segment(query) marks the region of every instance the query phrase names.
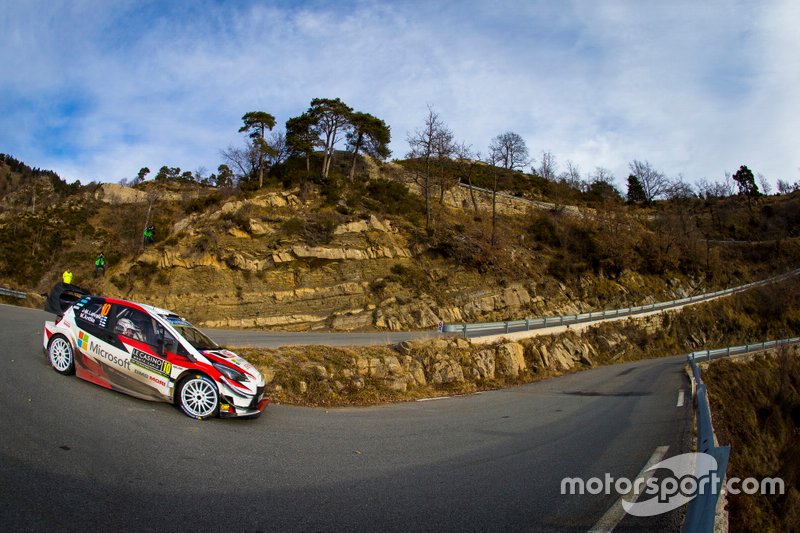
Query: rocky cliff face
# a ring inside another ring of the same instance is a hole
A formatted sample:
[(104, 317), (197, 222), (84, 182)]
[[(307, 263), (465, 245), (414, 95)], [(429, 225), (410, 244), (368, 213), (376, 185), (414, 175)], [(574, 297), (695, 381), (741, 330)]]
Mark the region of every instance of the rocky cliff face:
[[(514, 320), (528, 317), (567, 314), (646, 302), (630, 292), (680, 297), (685, 284), (678, 280), (660, 280), (655, 288), (636, 274), (624, 273), (615, 281), (590, 276), (566, 287), (547, 272), (549, 258), (541, 256), (535, 243), (524, 243), (526, 213), (544, 207), (501, 198), (498, 207), (512, 221), (506, 233), (517, 231), (517, 236), (493, 247), (486, 245), (487, 235), (463, 227), (463, 217), (455, 219), (441, 237), (420, 236), (421, 229), (407, 218), (325, 203), (315, 187), (276, 192), (260, 191), (249, 197), (235, 196), (225, 201), (220, 191), (164, 191), (158, 201), (172, 202), (174, 214), (189, 211), (184, 208), (196, 199), (204, 207), (192, 215), (171, 219), (170, 227), (158, 227), (159, 241), (109, 269), (109, 277), (92, 290), (175, 310), (203, 327), (354, 330), (378, 329), (393, 330), (433, 329), (440, 323)], [(154, 203), (156, 187), (148, 191), (103, 184), (94, 195), (112, 213), (139, 212), (127, 225), (153, 211), (152, 218), (165, 204)], [(471, 202), (467, 188), (456, 187), (445, 194), (445, 203), (460, 209)], [(488, 199), (478, 194), (481, 209), (486, 212)], [(476, 227), (489, 222), (475, 217)], [(577, 211), (571, 215), (583, 217), (589, 212)], [(127, 228), (135, 240), (136, 228)], [(208, 204), (200, 194), (213, 197)]]
[(238, 349), (257, 364), (266, 377), (268, 390), (274, 400), (300, 404), (333, 405), (375, 401), (375, 395), (384, 399), (410, 399), (452, 393), (460, 393), (528, 382), (532, 380), (594, 366), (598, 351), (594, 346), (572, 333), (561, 336), (527, 340), (523, 342), (501, 342), (491, 346), (473, 344), (466, 339), (445, 337), (423, 342), (404, 342), (394, 347), (346, 348), (318, 347), (289, 347), (279, 350)]
[[(265, 194), (250, 200), (229, 201), (210, 215), (192, 215), (176, 223), (168, 233), (174, 236), (140, 254), (132, 265), (120, 265), (118, 274), (106, 286), (107, 292), (135, 300), (145, 301), (182, 313), (204, 327), (240, 327), (353, 330), (375, 328), (393, 330), (435, 328), (439, 322), (475, 321), (488, 318), (507, 319), (543, 312), (547, 306), (534, 284), (521, 282), (495, 286), (478, 274), (426, 256), (425, 249), (415, 244), (388, 219), (372, 216), (330, 224), (320, 242), (311, 243), (286, 236), (285, 228), (303, 217), (313, 217), (310, 205), (293, 192)], [(116, 202), (142, 202), (145, 197), (123, 195), (115, 188), (104, 190), (103, 199)], [(566, 299), (549, 307), (571, 308)]]

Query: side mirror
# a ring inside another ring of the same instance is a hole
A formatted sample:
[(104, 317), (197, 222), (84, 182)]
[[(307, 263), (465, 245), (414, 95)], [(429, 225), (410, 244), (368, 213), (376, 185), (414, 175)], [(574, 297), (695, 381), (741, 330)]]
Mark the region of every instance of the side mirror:
[(176, 343), (173, 339), (166, 339), (162, 337), (159, 341), (158, 345), (160, 354), (165, 356), (169, 352), (174, 353), (177, 348)]

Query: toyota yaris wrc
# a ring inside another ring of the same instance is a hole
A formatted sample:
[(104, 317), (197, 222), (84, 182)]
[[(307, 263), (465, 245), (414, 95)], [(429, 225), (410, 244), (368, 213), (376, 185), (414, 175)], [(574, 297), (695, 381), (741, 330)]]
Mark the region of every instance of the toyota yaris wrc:
[(143, 399), (175, 403), (192, 418), (256, 416), (264, 410), (268, 402), (264, 395), (265, 382), (261, 373), (251, 364), (231, 351), (225, 350), (188, 322), (174, 313), (147, 305), (98, 296), (78, 295), (76, 300), (66, 302), (62, 295), (60, 309), (47, 309), (59, 314), (57, 321), (46, 321), (44, 329), (43, 346), (51, 366), (61, 374), (74, 374), (87, 381)]

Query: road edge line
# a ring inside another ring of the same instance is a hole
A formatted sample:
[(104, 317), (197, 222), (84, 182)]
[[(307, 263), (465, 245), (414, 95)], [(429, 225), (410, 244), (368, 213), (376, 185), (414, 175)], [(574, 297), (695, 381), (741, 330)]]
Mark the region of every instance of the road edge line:
[[(601, 517), (589, 531), (589, 533), (609, 533), (614, 530), (625, 516), (626, 512), (622, 505), (622, 500), (624, 496), (629, 496), (633, 488), (628, 493), (621, 495), (602, 517)], [(657, 447), (635, 479), (643, 479), (645, 482), (653, 476), (653, 472), (646, 472), (649, 468), (663, 459), (670, 447), (665, 445)], [(632, 499), (628, 501), (635, 502), (638, 498), (639, 494), (634, 494)]]

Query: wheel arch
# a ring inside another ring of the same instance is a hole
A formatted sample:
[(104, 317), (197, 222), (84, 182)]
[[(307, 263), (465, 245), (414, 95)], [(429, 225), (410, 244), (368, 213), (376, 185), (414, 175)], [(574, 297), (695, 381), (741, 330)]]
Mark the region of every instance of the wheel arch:
[[(77, 344), (70, 334), (64, 331), (56, 331), (48, 338), (44, 353), (49, 365), (62, 375), (75, 375), (77, 368), (77, 355), (78, 351)], [(69, 368), (65, 371), (58, 370), (53, 364), (51, 357), (51, 348), (54, 342), (62, 338), (68, 345), (71, 352), (71, 356), (72, 360), (70, 364), (71, 368)]]
[[(173, 396), (172, 403), (183, 411), (186, 415), (199, 420), (203, 420), (219, 416), (219, 409), (223, 399), (218, 383), (205, 372), (196, 369), (182, 372), (176, 380), (173, 389)], [(214, 387), (216, 399), (216, 406), (211, 414), (200, 416), (196, 416), (188, 411), (186, 406), (182, 403), (182, 399), (180, 394), (184, 386), (184, 383), (193, 379), (201, 379), (207, 382)]]

